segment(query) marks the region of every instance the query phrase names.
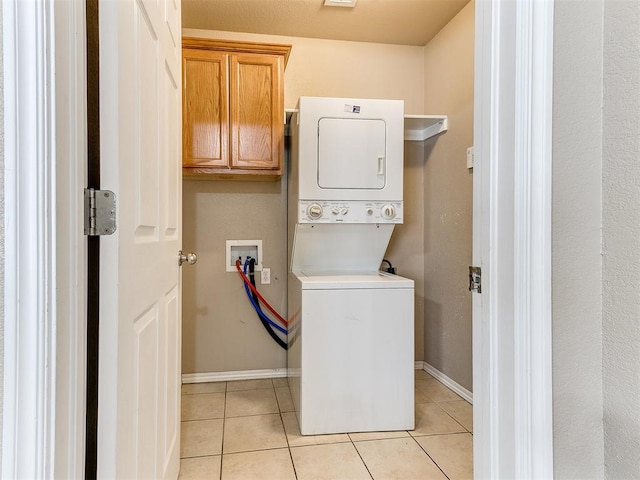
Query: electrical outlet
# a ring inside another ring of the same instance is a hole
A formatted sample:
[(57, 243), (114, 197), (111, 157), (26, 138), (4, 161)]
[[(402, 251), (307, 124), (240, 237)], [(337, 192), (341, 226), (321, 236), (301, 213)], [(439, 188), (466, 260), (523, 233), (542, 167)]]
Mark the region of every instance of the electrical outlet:
[(468, 147), (466, 153), (466, 160), (467, 168), (471, 170), (474, 166), (474, 148), (472, 147)]
[(271, 283), (270, 278), (270, 268), (263, 267), (261, 273), (261, 284), (266, 285)]

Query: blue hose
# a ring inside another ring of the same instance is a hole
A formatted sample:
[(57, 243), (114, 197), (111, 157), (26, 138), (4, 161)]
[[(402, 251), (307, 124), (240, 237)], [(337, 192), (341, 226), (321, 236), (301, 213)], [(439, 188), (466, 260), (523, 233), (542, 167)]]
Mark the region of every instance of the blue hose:
[[(287, 334), (287, 330), (283, 328), (279, 325), (274, 322), (268, 317), (264, 313), (254, 299), (248, 286), (245, 281), (244, 283), (245, 290), (247, 295), (250, 301), (260, 318), (267, 323), (275, 328), (282, 333)], [(252, 258), (248, 257), (244, 264), (243, 272), (246, 276), (248, 266), (251, 259)]]
[(287, 330), (278, 325), (268, 318), (261, 309), (255, 302), (246, 283), (245, 284), (245, 289), (248, 297), (251, 303), (261, 319), (265, 321), (272, 326), (282, 333), (287, 334)]

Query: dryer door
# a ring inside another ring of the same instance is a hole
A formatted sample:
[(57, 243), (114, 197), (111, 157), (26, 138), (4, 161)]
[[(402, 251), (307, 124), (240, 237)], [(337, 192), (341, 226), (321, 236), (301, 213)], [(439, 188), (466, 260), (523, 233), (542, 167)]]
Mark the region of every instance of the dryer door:
[(384, 120), (380, 119), (321, 118), (318, 123), (318, 186), (323, 189), (349, 189), (380, 190), (384, 188), (386, 183), (386, 124)]

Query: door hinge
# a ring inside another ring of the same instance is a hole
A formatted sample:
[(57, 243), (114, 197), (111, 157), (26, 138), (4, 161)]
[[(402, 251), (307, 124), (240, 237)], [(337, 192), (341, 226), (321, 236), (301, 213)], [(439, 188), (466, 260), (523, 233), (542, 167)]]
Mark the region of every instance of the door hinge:
[(481, 284), (481, 267), (469, 266), (469, 291), (474, 291), (478, 293), (482, 293)]
[(84, 229), (84, 234), (89, 236), (112, 235), (116, 230), (116, 202), (115, 195), (112, 191), (106, 190), (98, 190), (91, 188), (84, 188), (84, 210), (85, 214)]

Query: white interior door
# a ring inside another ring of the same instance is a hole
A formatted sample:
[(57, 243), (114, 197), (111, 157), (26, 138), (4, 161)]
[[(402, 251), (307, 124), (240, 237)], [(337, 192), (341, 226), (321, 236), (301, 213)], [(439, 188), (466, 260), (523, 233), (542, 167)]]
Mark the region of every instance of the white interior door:
[(180, 274), (177, 258), (181, 245), (181, 61), (180, 0), (101, 0), (99, 9), (100, 49), (101, 186), (116, 193), (118, 226), (115, 234), (101, 240), (98, 447), (98, 476), (104, 478), (177, 478), (179, 466), (181, 305)]

